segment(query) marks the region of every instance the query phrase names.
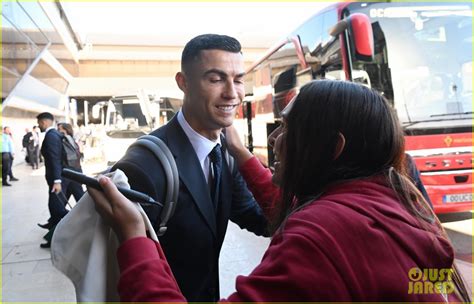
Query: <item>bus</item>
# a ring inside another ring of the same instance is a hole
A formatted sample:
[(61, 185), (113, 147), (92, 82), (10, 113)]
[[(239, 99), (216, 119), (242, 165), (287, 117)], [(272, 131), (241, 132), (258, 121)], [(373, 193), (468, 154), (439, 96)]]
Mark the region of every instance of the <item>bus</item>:
[(458, 212), (472, 210), (473, 135), (472, 94), (472, 4), (468, 2), (455, 3), (355, 2), (333, 3), (316, 14), (278, 43), (246, 70), (251, 83), (252, 91), (237, 114), (236, 125), (244, 135), (246, 144), (263, 163), (271, 167), (273, 160), (272, 150), (267, 148), (266, 137), (280, 122), (280, 112), (304, 84), (315, 79), (331, 79), (353, 81), (374, 89), (383, 95), (394, 106), (405, 133), (406, 151), (415, 161), (436, 213)]

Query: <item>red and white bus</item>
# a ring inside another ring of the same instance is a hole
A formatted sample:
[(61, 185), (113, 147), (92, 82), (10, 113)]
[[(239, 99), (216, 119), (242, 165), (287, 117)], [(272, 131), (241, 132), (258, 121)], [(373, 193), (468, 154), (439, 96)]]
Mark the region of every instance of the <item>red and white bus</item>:
[(414, 158), (436, 213), (464, 211), (473, 209), (473, 149), (472, 82), (472, 6), (471, 2), (451, 3), (380, 3), (347, 2), (334, 4), (321, 11), (304, 23), (252, 65), (247, 72), (252, 81), (253, 95), (238, 114), (238, 118), (248, 117), (252, 120), (237, 119), (236, 124), (246, 135), (246, 142), (258, 157), (266, 164), (272, 165), (272, 154), (266, 144), (267, 135), (279, 124), (279, 113), (304, 84), (314, 79), (337, 79), (354, 81), (375, 89), (385, 96), (395, 108), (406, 134), (406, 151)]

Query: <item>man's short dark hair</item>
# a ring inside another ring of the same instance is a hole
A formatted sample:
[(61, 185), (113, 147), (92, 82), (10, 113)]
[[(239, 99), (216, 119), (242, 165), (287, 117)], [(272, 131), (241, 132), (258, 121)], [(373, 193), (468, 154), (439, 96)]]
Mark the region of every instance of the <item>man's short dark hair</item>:
[(221, 50), (230, 52), (237, 53), (241, 52), (241, 45), (238, 40), (232, 37), (226, 35), (210, 34), (204, 34), (195, 37), (188, 42), (185, 46), (182, 53), (181, 62), (181, 68), (184, 72), (188, 66), (199, 56), (201, 51), (206, 50)]
[(47, 112), (43, 112), (41, 113), (36, 116), (37, 120), (41, 120), (46, 119), (54, 121), (54, 117), (51, 113)]

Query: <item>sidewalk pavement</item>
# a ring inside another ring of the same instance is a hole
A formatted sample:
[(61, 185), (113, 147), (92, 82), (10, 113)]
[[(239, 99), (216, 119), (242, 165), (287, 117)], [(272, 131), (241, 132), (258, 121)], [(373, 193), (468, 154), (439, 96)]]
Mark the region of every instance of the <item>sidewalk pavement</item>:
[[(2, 187), (2, 302), (76, 302), (74, 287), (71, 282), (61, 273), (54, 268), (51, 263), (49, 249), (40, 249), (39, 244), (43, 242), (42, 237), (47, 231), (38, 227), (36, 223), (45, 223), (49, 215), (47, 204), (47, 186), (44, 177), (44, 167), (34, 171), (24, 163), (13, 168), (14, 173), (20, 180), (12, 183), (13, 187)], [(269, 240), (261, 237), (257, 237), (231, 223), (228, 230), (221, 254), (220, 267), (221, 296), (225, 297), (235, 290), (235, 276), (249, 274), (254, 267), (258, 265), (265, 250), (268, 246)], [(472, 264), (458, 259), (458, 264), (462, 273), (472, 291)], [(83, 167), (85, 173), (91, 175), (104, 169), (106, 165), (100, 164), (88, 164)], [(75, 201), (71, 200), (73, 206)]]
[(14, 166), (13, 171), (19, 181), (11, 182), (12, 187), (2, 187), (2, 300), (6, 302), (21, 301), (31, 302), (35, 301), (54, 302), (75, 302), (75, 294), (73, 284), (51, 265), (49, 249), (40, 249), (39, 244), (45, 242), (42, 238), (47, 231), (38, 227), (36, 223), (45, 223), (49, 216), (47, 205), (48, 197), (47, 193), (48, 189), (44, 175), (44, 165), (38, 170), (33, 170), (25, 164)]

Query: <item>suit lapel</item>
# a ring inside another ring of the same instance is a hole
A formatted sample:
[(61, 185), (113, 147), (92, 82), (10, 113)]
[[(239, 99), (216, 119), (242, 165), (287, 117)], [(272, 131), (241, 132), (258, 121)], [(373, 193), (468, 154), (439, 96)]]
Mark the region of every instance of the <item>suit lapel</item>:
[(179, 124), (175, 115), (175, 117), (169, 122), (169, 126), (166, 133), (168, 145), (171, 151), (175, 157), (180, 179), (186, 187), (193, 198), (200, 212), (216, 238), (217, 234), (216, 223), (216, 218), (208, 187), (201, 166), (194, 150), (186, 135)]

